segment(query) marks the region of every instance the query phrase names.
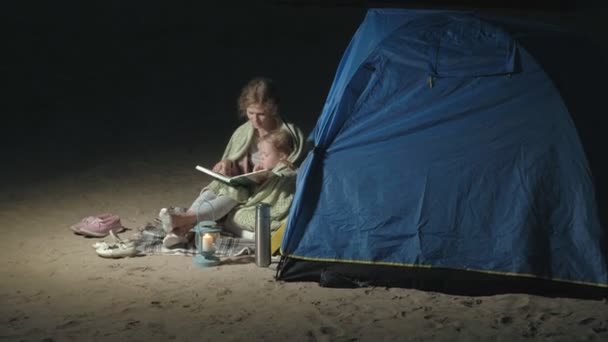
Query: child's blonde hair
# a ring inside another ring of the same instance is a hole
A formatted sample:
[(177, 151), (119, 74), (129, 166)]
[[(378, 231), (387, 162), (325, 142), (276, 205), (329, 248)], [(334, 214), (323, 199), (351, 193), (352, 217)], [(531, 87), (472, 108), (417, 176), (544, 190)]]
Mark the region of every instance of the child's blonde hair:
[[(293, 142), (291, 134), (286, 130), (282, 129), (278, 129), (260, 138), (258, 142), (266, 142), (275, 148), (278, 152), (283, 153), (288, 157), (290, 156), (293, 150)], [(293, 164), (289, 160), (285, 159), (284, 161), (290, 168), (294, 169)]]

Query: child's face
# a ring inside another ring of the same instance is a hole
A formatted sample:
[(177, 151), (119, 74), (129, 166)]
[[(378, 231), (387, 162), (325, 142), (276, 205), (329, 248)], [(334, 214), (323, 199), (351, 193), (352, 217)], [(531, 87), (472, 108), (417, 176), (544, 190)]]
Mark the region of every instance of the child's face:
[(260, 166), (264, 169), (271, 169), (275, 167), (280, 161), (287, 158), (286, 154), (276, 150), (269, 142), (263, 141), (258, 144), (258, 149), (260, 153)]

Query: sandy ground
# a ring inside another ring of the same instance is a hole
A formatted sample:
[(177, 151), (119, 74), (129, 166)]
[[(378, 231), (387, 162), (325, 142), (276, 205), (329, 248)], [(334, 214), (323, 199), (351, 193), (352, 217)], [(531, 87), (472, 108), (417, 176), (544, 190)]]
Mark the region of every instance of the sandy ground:
[(72, 234), (67, 227), (92, 213), (111, 212), (121, 216), (123, 224), (133, 230), (120, 234), (126, 238), (156, 215), (160, 207), (171, 205), (187, 206), (208, 179), (193, 168), (197, 163), (211, 163), (211, 159), (201, 160), (200, 155), (218, 155), (219, 148), (214, 146), (212, 154), (204, 146), (197, 150), (149, 151), (135, 155), (126, 154), (99, 160), (59, 176), (43, 177), (25, 184), (6, 187), (0, 194), (0, 220), (3, 224), (0, 253), (0, 341), (282, 341), (286, 340), (299, 341), (500, 341), (541, 340), (546, 341), (608, 340), (608, 302), (602, 301), (542, 297), (517, 294), (499, 295), (487, 297), (466, 297), (399, 288), (327, 289), (313, 283), (287, 283), (274, 281), (274, 268), (259, 268), (251, 260), (205, 269), (194, 268), (190, 256), (149, 256), (121, 259), (104, 259), (97, 256), (91, 245), (100, 239), (88, 239)]
[[(0, 124), (0, 291), (0, 341), (500, 341), (608, 341), (608, 302), (511, 294), (486, 297), (465, 297), (406, 289), (367, 288), (361, 289), (328, 289), (313, 283), (287, 283), (275, 281), (273, 268), (259, 268), (250, 260), (202, 270), (193, 266), (190, 256), (149, 256), (121, 259), (98, 258), (91, 245), (100, 239), (88, 239), (72, 234), (68, 227), (85, 216), (106, 212), (116, 213), (131, 230), (121, 234), (124, 239), (155, 217), (159, 209), (170, 205), (187, 206), (209, 179), (193, 169), (196, 164), (211, 165), (222, 149), (220, 145), (158, 149), (145, 144), (169, 140), (183, 134), (181, 121), (185, 115), (193, 128), (187, 134), (201, 134), (201, 141), (225, 142), (232, 128), (224, 122), (207, 122), (218, 114), (232, 112), (239, 87), (249, 77), (261, 75), (279, 79), (285, 91), (283, 111), (311, 128), (328, 91), (339, 59), (363, 16), (363, 8), (249, 8), (237, 12), (232, 2), (217, 11), (174, 7), (168, 21), (152, 6), (134, 6), (125, 19), (138, 25), (118, 31), (115, 20), (106, 20), (103, 13), (91, 18), (91, 29), (79, 25), (90, 18), (74, 14), (78, 8), (55, 6), (39, 9), (40, 18), (12, 14), (16, 22), (24, 22), (3, 53), (14, 54), (20, 64), (6, 64), (2, 72), (9, 73), (3, 101), (9, 103), (5, 116), (18, 122)], [(78, 149), (78, 141), (113, 143), (139, 142), (130, 152), (104, 151), (104, 147)], [(600, 38), (604, 18), (599, 11), (585, 25)], [(100, 155), (90, 159), (88, 149)], [(48, 34), (50, 43), (41, 43)]]

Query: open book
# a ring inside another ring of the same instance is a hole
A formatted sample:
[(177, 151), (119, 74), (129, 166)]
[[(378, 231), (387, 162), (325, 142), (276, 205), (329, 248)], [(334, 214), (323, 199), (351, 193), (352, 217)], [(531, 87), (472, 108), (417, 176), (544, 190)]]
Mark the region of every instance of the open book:
[(264, 170), (256, 171), (231, 177), (222, 174), (203, 167), (197, 164), (196, 169), (202, 172), (207, 174), (215, 179), (223, 182), (230, 185), (235, 186), (249, 186), (259, 184), (265, 180), (272, 172), (272, 170)]

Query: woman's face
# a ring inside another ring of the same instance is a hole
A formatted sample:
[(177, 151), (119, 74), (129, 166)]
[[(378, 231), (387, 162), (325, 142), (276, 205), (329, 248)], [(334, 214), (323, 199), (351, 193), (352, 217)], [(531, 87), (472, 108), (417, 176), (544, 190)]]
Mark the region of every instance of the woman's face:
[(246, 111), (247, 117), (257, 131), (262, 130), (267, 132), (271, 131), (275, 129), (277, 124), (275, 119), (272, 115), (266, 114), (262, 106), (255, 104), (247, 106)]
[(282, 160), (286, 159), (287, 157), (284, 153), (277, 151), (269, 142), (265, 141), (258, 142), (258, 150), (260, 154), (260, 164), (263, 169), (272, 169)]

